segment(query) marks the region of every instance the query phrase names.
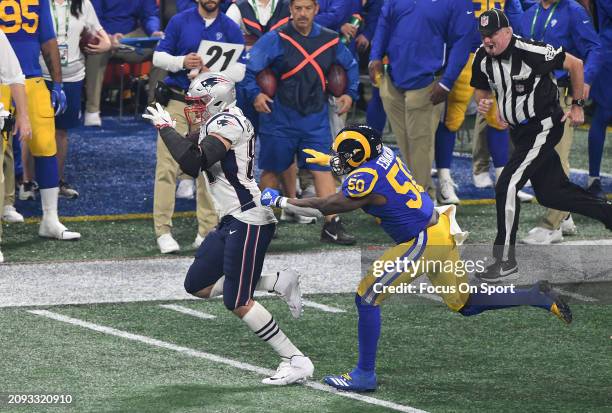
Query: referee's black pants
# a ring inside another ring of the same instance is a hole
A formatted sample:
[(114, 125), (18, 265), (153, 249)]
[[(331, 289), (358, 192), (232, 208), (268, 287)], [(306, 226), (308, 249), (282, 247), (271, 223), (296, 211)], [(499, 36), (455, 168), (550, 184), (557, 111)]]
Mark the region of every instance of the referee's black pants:
[(494, 244), (493, 256), (497, 259), (515, 259), (514, 248), (519, 221), (520, 203), (516, 194), (530, 178), (538, 202), (545, 207), (581, 214), (598, 220), (605, 224), (608, 229), (612, 230), (612, 203), (593, 196), (579, 186), (571, 182), (564, 172), (558, 155), (554, 148), (562, 138), (564, 124), (561, 120), (563, 113), (560, 109), (551, 116), (541, 121), (533, 121), (511, 129), (510, 134), (515, 150), (502, 172), (496, 185), (497, 235)]

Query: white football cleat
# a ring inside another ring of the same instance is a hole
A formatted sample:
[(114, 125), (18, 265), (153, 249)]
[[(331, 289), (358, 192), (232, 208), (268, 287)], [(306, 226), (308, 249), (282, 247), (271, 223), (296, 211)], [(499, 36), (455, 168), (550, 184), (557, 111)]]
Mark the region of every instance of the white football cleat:
[(261, 383), (265, 384), (283, 386), (298, 382), (304, 382), (313, 375), (314, 369), (314, 365), (308, 357), (304, 356), (295, 355), (288, 361), (283, 360), (278, 367), (275, 374), (268, 378), (263, 379)]
[(62, 224), (59, 221), (53, 222), (52, 221), (43, 219), (40, 224), (38, 233), (40, 237), (57, 239), (58, 240), (77, 240), (81, 238), (81, 234), (77, 232), (70, 231)]
[(280, 221), (293, 222), (300, 224), (309, 224), (318, 222), (316, 217), (311, 217), (295, 214), (284, 209), (282, 209), (281, 212)]
[(443, 205), (453, 204), (457, 205), (460, 201), (456, 194), (455, 189), (457, 186), (452, 179), (444, 179), (440, 178), (439, 181), (436, 197), (439, 203)]
[(85, 112), (84, 115), (84, 126), (94, 126), (101, 127), (102, 125), (100, 114), (99, 112)]
[(169, 232), (168, 234), (164, 234), (157, 238), (157, 243), (161, 253), (166, 254), (176, 252), (180, 250), (180, 246), (179, 245)]
[(0, 263), (1, 265), (4, 261), (4, 257), (1, 251), (0, 252)]
[(2, 219), (4, 222), (11, 223), (20, 223), (24, 222), (24, 218), (20, 213), (16, 211), (15, 207), (11, 205), (5, 205), (3, 210)]
[(577, 233), (577, 228), (575, 224), (571, 215), (570, 213), (567, 218), (562, 221), (560, 227), (561, 230), (563, 235), (569, 235), (569, 236), (578, 234)]
[(561, 229), (554, 230), (550, 230), (542, 227), (534, 227), (527, 233), (529, 234), (522, 239), (521, 240), (522, 243), (532, 245), (549, 245), (554, 243), (558, 243), (563, 241), (563, 237)]
[(195, 184), (193, 179), (184, 179), (180, 180), (175, 194), (176, 198), (187, 199), (194, 199)]
[(485, 188), (494, 187), (494, 184), (488, 172), (483, 172), (485, 173), (474, 174), (473, 177), (473, 181), (474, 185), (478, 188)]
[(192, 247), (196, 249), (198, 249), (202, 243), (204, 239), (204, 237), (200, 236), (199, 233), (198, 233), (193, 243), (192, 242)]
[(532, 202), (532, 201), (534, 198), (534, 196), (528, 193), (521, 190), (520, 189), (517, 193), (518, 199), (519, 197), (519, 201), (523, 203)]
[(287, 304), (293, 317), (298, 318), (302, 315), (303, 307), (300, 279), (300, 274), (292, 269), (285, 269), (277, 272), (277, 279), (273, 291), (279, 294), (280, 296)]

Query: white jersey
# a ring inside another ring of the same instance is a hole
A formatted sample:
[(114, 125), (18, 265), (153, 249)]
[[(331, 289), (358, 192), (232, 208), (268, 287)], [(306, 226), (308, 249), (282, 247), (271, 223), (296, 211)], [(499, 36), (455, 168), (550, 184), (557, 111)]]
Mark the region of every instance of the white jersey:
[(231, 215), (237, 219), (247, 224), (260, 225), (275, 223), (276, 219), (271, 209), (261, 205), (261, 193), (254, 178), (255, 135), (253, 126), (238, 107), (232, 107), (213, 116), (200, 130), (200, 140), (212, 133), (221, 136), (231, 142), (231, 146), (224, 159), (217, 162), (207, 170), (202, 172), (213, 199), (220, 218), (227, 215)]

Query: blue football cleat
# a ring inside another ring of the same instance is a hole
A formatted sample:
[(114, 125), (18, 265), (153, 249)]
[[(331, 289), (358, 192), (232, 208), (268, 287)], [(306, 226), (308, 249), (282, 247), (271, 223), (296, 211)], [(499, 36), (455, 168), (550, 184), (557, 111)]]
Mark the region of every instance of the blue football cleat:
[(346, 391), (359, 392), (364, 392), (375, 391), (377, 386), (377, 380), (375, 372), (366, 372), (356, 368), (351, 372), (336, 376), (326, 376), (323, 380), (325, 383), (337, 389)]

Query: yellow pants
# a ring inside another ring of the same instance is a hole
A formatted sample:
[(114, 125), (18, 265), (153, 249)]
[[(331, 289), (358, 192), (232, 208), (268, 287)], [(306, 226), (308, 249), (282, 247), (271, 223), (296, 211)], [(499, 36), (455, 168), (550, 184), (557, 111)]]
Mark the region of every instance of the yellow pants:
[[(458, 248), (450, 232), (450, 218), (442, 213), (437, 224), (429, 228), (411, 241), (394, 246), (386, 251), (369, 270), (367, 274), (362, 280), (358, 288), (358, 293), (367, 304), (379, 305), (389, 294), (386, 290), (391, 286), (395, 287), (401, 284), (409, 284), (425, 272), (432, 284), (445, 292), (438, 293), (450, 309), (458, 312), (465, 304), (469, 297), (468, 277), (459, 270), (461, 268)], [(404, 262), (418, 262), (419, 265), (412, 266), (408, 265), (405, 272), (396, 272), (392, 271), (381, 273), (381, 267), (380, 262), (395, 262), (398, 258)]]
[[(445, 125), (450, 131), (455, 132), (460, 128), (464, 121), (467, 109), (474, 93), (474, 88), (470, 86), (470, 82), (472, 75), (472, 65), (474, 54), (472, 53), (462, 71), (453, 86), (448, 96), (447, 101), (446, 112), (444, 117)], [(495, 99), (493, 105), (486, 116), (487, 124), (499, 130), (504, 130), (497, 120), (497, 105)]]
[(57, 150), (55, 136), (55, 124), (54, 111), (51, 105), (50, 93), (42, 77), (25, 79), (25, 88), (28, 105), (28, 113), (32, 128), (32, 138), (28, 142), (29, 148), (33, 156), (46, 157), (56, 155)]

